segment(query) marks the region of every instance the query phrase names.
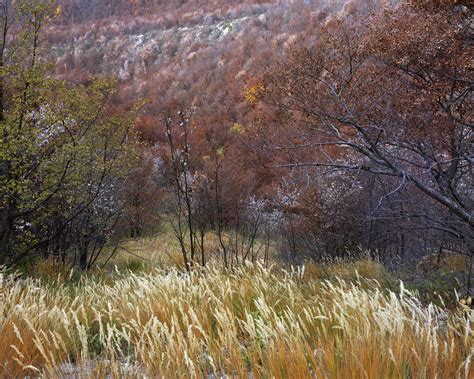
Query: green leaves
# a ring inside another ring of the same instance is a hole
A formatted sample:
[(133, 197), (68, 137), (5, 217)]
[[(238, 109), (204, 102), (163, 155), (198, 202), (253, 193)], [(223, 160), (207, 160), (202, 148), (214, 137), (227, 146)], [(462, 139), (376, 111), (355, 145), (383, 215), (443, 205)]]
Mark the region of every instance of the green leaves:
[[(126, 177), (133, 154), (131, 146), (127, 143), (140, 106), (134, 107), (130, 112), (116, 112), (110, 105), (111, 98), (116, 90), (116, 81), (107, 79), (91, 79), (88, 85), (79, 85), (50, 78), (48, 64), (42, 61), (40, 53), (40, 30), (50, 17), (53, 8), (51, 1), (17, 1), (15, 5), (19, 32), (13, 37), (14, 49), (2, 69), (5, 91), (10, 97), (5, 107), (3, 120), (0, 124), (0, 168), (0, 216), (9, 222), (4, 225), (0, 222), (0, 236), (8, 236), (1, 239), (0, 264), (5, 255), (13, 256), (55, 232), (51, 229), (52, 225), (59, 229), (95, 205), (97, 194), (102, 191), (105, 185)], [(3, 233), (8, 227), (10, 233)]]

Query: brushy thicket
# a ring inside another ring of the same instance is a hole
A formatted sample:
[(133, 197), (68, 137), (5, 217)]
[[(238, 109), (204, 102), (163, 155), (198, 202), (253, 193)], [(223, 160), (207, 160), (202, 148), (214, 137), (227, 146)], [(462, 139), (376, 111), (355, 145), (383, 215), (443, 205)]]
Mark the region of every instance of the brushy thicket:
[(95, 275), (84, 276), (76, 280), (60, 277), (54, 280), (32, 279), (19, 280), (5, 274), (2, 280), (0, 310), (0, 377), (17, 377), (29, 375), (51, 378), (72, 375), (88, 378), (115, 377), (194, 377), (205, 378), (211, 375), (228, 375), (233, 377), (320, 378), (468, 378), (472, 373), (470, 366), (473, 350), (471, 325), (465, 314), (446, 311), (432, 305), (424, 305), (402, 285), (395, 292), (385, 289), (386, 273), (377, 263), (367, 261), (324, 268), (313, 266), (288, 272), (280, 269), (251, 265), (229, 272), (214, 268), (188, 275), (176, 270)]

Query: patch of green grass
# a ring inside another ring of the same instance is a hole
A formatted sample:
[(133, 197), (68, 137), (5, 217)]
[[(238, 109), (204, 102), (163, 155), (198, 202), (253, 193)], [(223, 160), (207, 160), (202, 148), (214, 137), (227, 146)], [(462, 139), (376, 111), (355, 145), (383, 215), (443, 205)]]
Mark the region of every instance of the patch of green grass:
[(467, 257), (455, 254), (445, 254), (439, 264), (435, 254), (425, 257), (416, 267), (401, 267), (399, 271), (395, 273), (397, 278), (405, 283), (406, 288), (412, 291), (416, 291), (420, 300), (426, 303), (433, 303), (442, 307), (446, 307), (452, 309), (456, 308), (458, 304), (456, 293), (461, 294), (465, 289), (465, 285), (467, 278), (467, 272), (466, 267), (467, 261)]

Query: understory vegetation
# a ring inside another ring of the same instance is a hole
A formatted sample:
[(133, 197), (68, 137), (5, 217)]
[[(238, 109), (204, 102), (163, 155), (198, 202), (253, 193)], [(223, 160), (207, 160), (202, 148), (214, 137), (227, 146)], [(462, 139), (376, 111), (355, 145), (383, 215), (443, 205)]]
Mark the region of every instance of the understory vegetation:
[(468, 378), (472, 373), (472, 330), (466, 313), (461, 310), (449, 311), (445, 308), (423, 303), (401, 283), (395, 283), (381, 265), (369, 260), (285, 269), (273, 266), (266, 269), (262, 264), (248, 264), (232, 271), (215, 268), (197, 269), (188, 274), (174, 268), (142, 270), (135, 273), (120, 270), (93, 273), (76, 277), (74, 273), (49, 279), (29, 278), (23, 279), (4, 273), (2, 277), (0, 324), (1, 345), (0, 350), (0, 376), (5, 377), (20, 377), (24, 376), (97, 378), (114, 377), (208, 377), (214, 376), (247, 377), (382, 378)]

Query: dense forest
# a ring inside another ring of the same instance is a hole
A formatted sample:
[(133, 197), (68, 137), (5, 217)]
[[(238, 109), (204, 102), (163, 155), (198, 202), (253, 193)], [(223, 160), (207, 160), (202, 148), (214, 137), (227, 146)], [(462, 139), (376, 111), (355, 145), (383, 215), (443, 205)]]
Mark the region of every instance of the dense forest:
[[(272, 3), (254, 2), (139, 2), (127, 1), (99, 2), (70, 1), (53, 5), (51, 21), (44, 20), (38, 39), (42, 56), (41, 67), (31, 69), (35, 75), (53, 71), (59, 81), (74, 82), (89, 93), (92, 76), (119, 76), (113, 91), (105, 93), (103, 101), (91, 105), (89, 116), (114, 114), (135, 108), (134, 124), (126, 138), (133, 138), (136, 162), (126, 161), (131, 167), (119, 170), (125, 177), (97, 183), (97, 197), (77, 215), (80, 219), (104, 199), (113, 200), (104, 210), (89, 216), (100, 220), (85, 222), (82, 237), (75, 216), (64, 224), (50, 215), (57, 212), (56, 196), (63, 198), (64, 182), (56, 194), (39, 193), (29, 210), (10, 212), (46, 215), (51, 224), (34, 231), (36, 221), (15, 216), (2, 234), (3, 258), (16, 260), (41, 246), (45, 254), (66, 254), (82, 245), (83, 254), (110, 242), (109, 238), (136, 237), (156, 231), (157, 220), (171, 211), (184, 219), (193, 241), (210, 230), (241, 235), (240, 228), (245, 226), (249, 235), (276, 234), (282, 236), (280, 251), (284, 258), (294, 262), (368, 250), (388, 265), (401, 261), (415, 262), (428, 252), (450, 251), (465, 254), (472, 253), (472, 145), (470, 11), (464, 6), (424, 2), (395, 5), (387, 8), (376, 2), (327, 3), (298, 1)], [(239, 260), (238, 241), (223, 241), (221, 253)], [(24, 167), (28, 185), (38, 188), (28, 166)], [(104, 237), (102, 224), (104, 216), (114, 227)], [(27, 112), (51, 105), (31, 103)], [(21, 239), (26, 235), (36, 242), (34, 249)], [(29, 47), (24, 41), (25, 55), (37, 53)], [(153, 23), (164, 16), (170, 24)], [(73, 171), (64, 173), (66, 182)], [(40, 136), (51, 131), (36, 131)], [(121, 44), (107, 41), (116, 38)], [(180, 183), (189, 176), (189, 183)]]
[[(274, 3), (277, 1), (251, 0), (246, 0), (242, 1), (232, 0), (219, 1), (201, 0), (192, 1), (186, 0), (180, 0), (176, 1), (170, 0), (142, 0), (109, 0), (101, 1), (95, 0), (91, 1), (81, 0), (61, 0), (56, 2), (63, 9), (64, 15), (60, 22), (68, 24), (100, 19), (108, 17), (126, 17), (156, 13), (165, 13), (169, 18), (177, 17), (188, 12), (198, 11), (201, 12), (214, 12), (217, 10), (232, 10), (239, 6), (244, 6), (256, 4), (265, 4)], [(311, 3), (308, 0), (304, 3)]]
[[(425, 301), (437, 301), (440, 289), (447, 295), (440, 309), (463, 301), (462, 313), (471, 306), (474, 287), (474, 225), (473, 8), (469, 1), (431, 0), (277, 0), (273, 1), (145, 0), (0, 0), (0, 296), (4, 274), (15, 289), (17, 277), (66, 277), (93, 292), (96, 300), (110, 296), (94, 286), (108, 285), (101, 273), (124, 259), (149, 267), (169, 258), (170, 288), (183, 303), (195, 301), (179, 288), (179, 275), (186, 275), (207, 291), (217, 292), (219, 275), (231, 275), (229, 282), (248, 281), (246, 267), (251, 264), (262, 289), (266, 280), (297, 295), (301, 308), (312, 309), (298, 275), (311, 266), (318, 280), (332, 279), (342, 267), (355, 267), (360, 291), (379, 291), (359, 279), (358, 269), (370, 271), (369, 278), (389, 282), (388, 277), (411, 281)], [(176, 368), (172, 361), (150, 369), (154, 358), (135, 357), (151, 376), (177, 372), (180, 377), (216, 373), (249, 372), (272, 375), (277, 372), (269, 352), (256, 347), (255, 356), (236, 357), (243, 348), (229, 344), (229, 356), (221, 357), (206, 339), (206, 348), (217, 361), (206, 361), (197, 347), (192, 362), (204, 359), (207, 369)], [(29, 347), (14, 344), (17, 358), (11, 361), (12, 351), (0, 347), (0, 376), (39, 371), (48, 378), (66, 358), (53, 356), (28, 363)], [(423, 378), (444, 373), (450, 377), (469, 375), (468, 336), (461, 350), (451, 353), (452, 361), (430, 357)], [(131, 324), (127, 332), (114, 330), (97, 342), (109, 355), (121, 343), (132, 341), (139, 325)], [(301, 366), (318, 376), (338, 372), (327, 360), (322, 371), (303, 348)], [(134, 294), (145, 291), (133, 276), (124, 278), (115, 267), (117, 279)], [(222, 294), (222, 306), (239, 321), (245, 312)], [(394, 374), (376, 367), (372, 373), (397, 377), (404, 369), (404, 358), (388, 349), (397, 356)], [(417, 299), (405, 305), (401, 288), (399, 314), (424, 309)], [(300, 272), (289, 278), (272, 277), (271, 265)], [(17, 334), (15, 321), (0, 318), (0, 333)], [(58, 310), (69, 302), (67, 294), (55, 289)], [(179, 328), (193, 317), (179, 309)], [(415, 377), (423, 371), (411, 360), (408, 368)], [(95, 307), (91, 305), (76, 322), (81, 325)], [(311, 322), (305, 319), (300, 322), (314, 336)], [(321, 313), (330, 320), (337, 317), (321, 308)], [(336, 296), (334, 288), (326, 287), (327, 296)], [(282, 377), (291, 372), (288, 358)], [(139, 354), (136, 340), (128, 348)], [(209, 277), (194, 277), (210, 269)], [(331, 334), (328, 346), (340, 337)], [(371, 307), (385, 307), (382, 299)], [(253, 333), (246, 323), (244, 335)], [(351, 291), (340, 282), (341, 291)], [(370, 270), (359, 262), (370, 262)], [(157, 286), (149, 276), (149, 287)]]

